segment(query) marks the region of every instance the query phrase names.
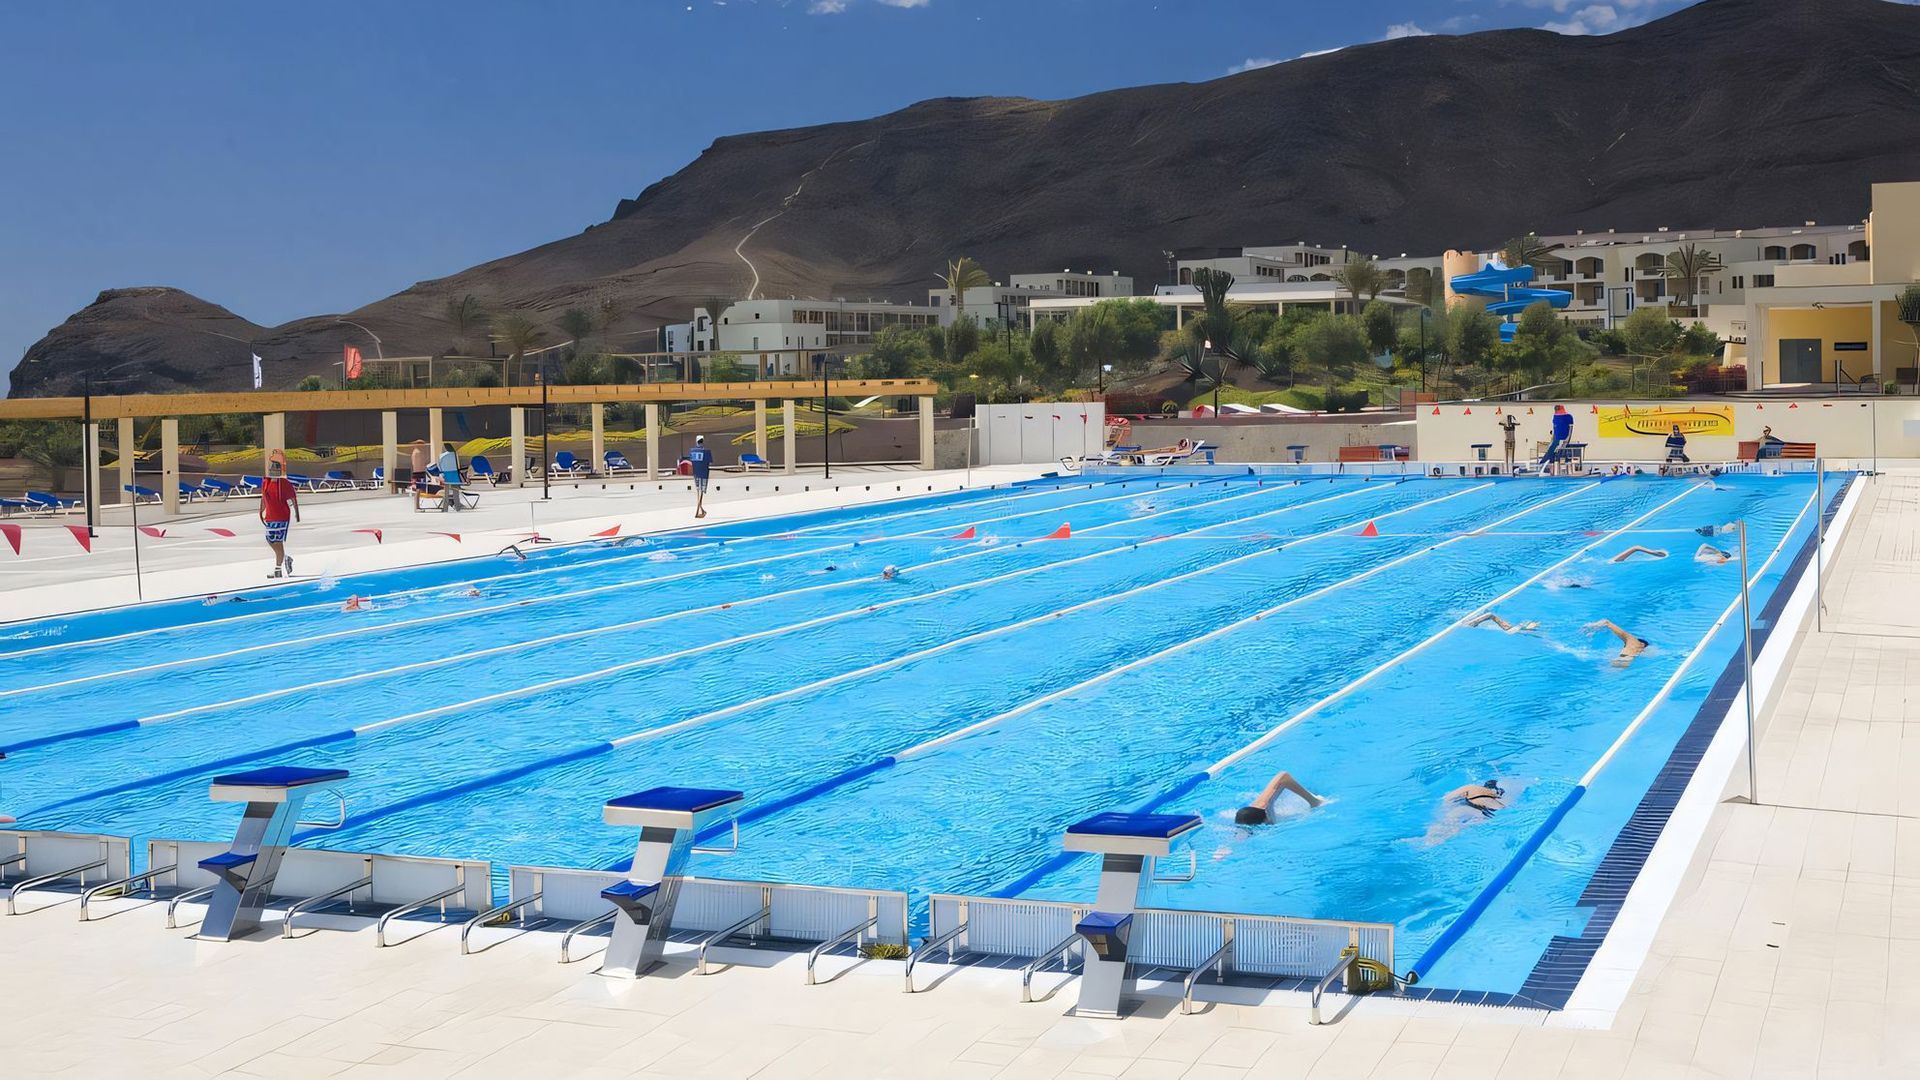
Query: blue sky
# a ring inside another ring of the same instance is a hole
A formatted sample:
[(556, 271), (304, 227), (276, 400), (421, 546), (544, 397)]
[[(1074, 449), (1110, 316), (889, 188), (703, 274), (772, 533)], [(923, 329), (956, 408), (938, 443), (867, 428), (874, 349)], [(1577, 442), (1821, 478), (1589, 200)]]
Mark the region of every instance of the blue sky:
[(1056, 98), (1135, 84), (1213, 79), (1241, 69), (1391, 36), (1538, 25), (1568, 33), (1608, 32), (1670, 12), (1689, 0), (546, 0), (337, 0), (306, 4), (64, 0), (0, 4), (0, 380), (33, 341), (109, 287), (157, 284), (180, 286), (262, 324), (355, 307), (413, 284), (577, 231), (693, 158), (718, 135), (871, 116), (935, 95), (1005, 95)]

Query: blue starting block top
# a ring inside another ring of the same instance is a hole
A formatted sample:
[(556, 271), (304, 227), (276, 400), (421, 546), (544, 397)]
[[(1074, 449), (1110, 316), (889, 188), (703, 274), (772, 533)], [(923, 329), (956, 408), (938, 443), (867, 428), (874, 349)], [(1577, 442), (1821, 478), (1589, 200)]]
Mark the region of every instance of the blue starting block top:
[(736, 790), (662, 786), (608, 800), (603, 807), (603, 821), (608, 824), (676, 829), (691, 829), (696, 827), (699, 815), (742, 800), (743, 792)]
[(1491, 443), (1478, 443), (1476, 444), (1470, 444), (1470, 448), (1475, 449), (1490, 449), (1492, 445)]
[(276, 766), (216, 777), (211, 784), (208, 795), (215, 802), (288, 803), (291, 792), (304, 787), (346, 779), (349, 775), (348, 770), (284, 766)]
[(1149, 814), (1110, 812), (1093, 816), (1069, 827), (1063, 841), (1064, 850), (1116, 855), (1163, 856), (1170, 852), (1173, 839), (1200, 826), (1203, 820), (1196, 814)]

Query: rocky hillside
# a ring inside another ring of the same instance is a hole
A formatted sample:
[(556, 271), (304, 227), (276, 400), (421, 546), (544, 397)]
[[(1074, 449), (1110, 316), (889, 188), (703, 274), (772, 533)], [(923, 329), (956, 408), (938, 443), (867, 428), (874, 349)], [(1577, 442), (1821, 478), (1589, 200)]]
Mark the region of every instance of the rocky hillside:
[[(1878, 0), (1707, 0), (1661, 20), (1606, 37), (1566, 37), (1532, 29), (1406, 39), (1359, 46), (1204, 83), (1149, 86), (1051, 102), (1016, 99), (935, 99), (871, 120), (722, 138), (683, 170), (655, 184), (582, 233), (419, 285), (348, 314), (381, 334), (389, 355), (442, 351), (451, 341), (438, 316), (448, 297), (473, 291), (494, 309), (522, 308), (550, 320), (567, 307), (617, 297), (625, 335), (684, 316), (704, 296), (789, 295), (923, 299), (945, 258), (968, 253), (998, 274), (1065, 266), (1122, 271), (1147, 284), (1165, 277), (1164, 249), (1307, 241), (1391, 254), (1487, 244), (1526, 230), (1735, 227), (1863, 218), (1871, 181), (1920, 178), (1920, 10)], [(185, 294), (112, 291), (33, 347), (12, 378), (14, 395), (61, 392), (86, 368), (139, 360), (152, 366), (151, 385), (240, 386), (239, 341), (207, 334), (217, 324), (267, 357), (278, 384), (324, 369), (359, 333), (324, 316), (263, 329)]]

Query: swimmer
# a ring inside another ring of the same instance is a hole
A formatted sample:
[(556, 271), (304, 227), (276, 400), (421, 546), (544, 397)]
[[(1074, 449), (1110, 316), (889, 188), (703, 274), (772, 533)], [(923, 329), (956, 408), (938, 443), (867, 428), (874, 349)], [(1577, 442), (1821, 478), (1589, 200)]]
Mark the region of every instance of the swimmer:
[(1605, 629), (1618, 637), (1622, 643), (1620, 652), (1613, 661), (1615, 667), (1625, 667), (1635, 658), (1651, 646), (1649, 641), (1626, 631), (1611, 621), (1603, 619), (1582, 628), (1590, 632)]
[(1283, 770), (1275, 775), (1262, 792), (1252, 803), (1239, 809), (1235, 815), (1235, 824), (1256, 825), (1271, 823), (1273, 819), (1271, 812), (1272, 804), (1281, 791), (1291, 792), (1306, 802), (1309, 808), (1318, 808), (1325, 800), (1311, 792), (1293, 778), (1289, 772)]
[(223, 601), (230, 603), (244, 603), (255, 602), (255, 599), (236, 595), (223, 597), (218, 594), (213, 594), (203, 599), (203, 606), (213, 606)]
[(1426, 843), (1433, 844), (1449, 838), (1465, 827), (1486, 820), (1505, 807), (1505, 791), (1496, 779), (1489, 779), (1480, 784), (1469, 784), (1448, 792), (1442, 799), (1438, 816), (1426, 833)]
[(1636, 545), (1626, 549), (1613, 557), (1610, 561), (1616, 563), (1629, 561), (1631, 557), (1637, 554), (1642, 554), (1654, 559), (1665, 559), (1669, 553), (1663, 550), (1653, 549), (1643, 546)]
[(351, 595), (341, 608), (342, 613), (375, 610), (371, 597), (363, 598), (356, 595)]
[(1495, 613), (1489, 611), (1481, 613), (1468, 621), (1465, 625), (1470, 628), (1479, 626), (1490, 622), (1508, 634), (1535, 631), (1540, 627), (1537, 621), (1527, 621), (1516, 625), (1509, 622)]
[(1711, 525), (1699, 527), (1694, 530), (1703, 537), (1712, 537), (1718, 534), (1736, 532), (1739, 527), (1737, 523), (1730, 522), (1717, 526)]
[(900, 571), (897, 566), (889, 564), (881, 571), (881, 578), (886, 581), (892, 581), (898, 578)]
[(1703, 543), (1695, 553), (1695, 561), (1717, 565), (1723, 565), (1736, 557), (1733, 553)]
[(482, 598), (485, 594), (477, 587), (469, 586), (461, 595), (466, 598)]

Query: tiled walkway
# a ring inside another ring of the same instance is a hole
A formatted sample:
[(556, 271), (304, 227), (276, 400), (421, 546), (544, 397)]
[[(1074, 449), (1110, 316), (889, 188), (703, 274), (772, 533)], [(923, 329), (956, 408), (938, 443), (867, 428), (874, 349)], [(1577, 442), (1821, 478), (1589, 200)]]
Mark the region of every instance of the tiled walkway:
[(225, 945), (199, 944), (163, 930), (159, 911), (142, 905), (85, 926), (66, 908), (0, 922), (0, 1076), (513, 1076), (846, 1077), (1427, 1078), (1920, 1076), (1920, 790), (1920, 630), (1920, 569), (1911, 558), (1920, 530), (1920, 472), (1900, 472), (1863, 486), (1864, 502), (1829, 579), (1826, 633), (1808, 633), (1761, 744), (1759, 805), (1721, 804), (1632, 992), (1607, 1031), (1551, 1026), (1540, 1013), (1367, 1002), (1336, 1023), (1314, 1029), (1296, 1005), (1216, 1005), (1189, 1017), (1161, 997), (1124, 1022), (1063, 1017), (1074, 986), (1043, 1004), (1019, 1005), (1016, 977), (1006, 971), (922, 969), (923, 994), (902, 995), (897, 963), (864, 963), (824, 986), (804, 987), (798, 960), (620, 984), (591, 975), (589, 961), (561, 968), (551, 936), (521, 938), (463, 959), (447, 929), (399, 948), (376, 951), (367, 931)]

